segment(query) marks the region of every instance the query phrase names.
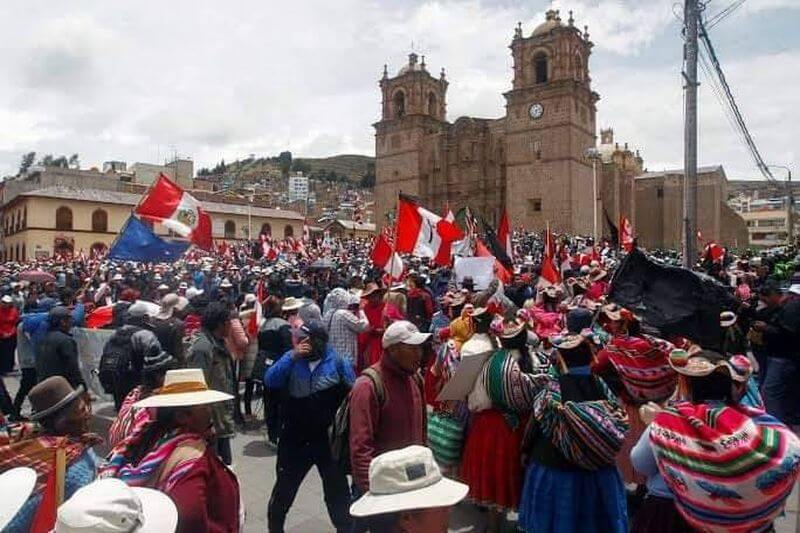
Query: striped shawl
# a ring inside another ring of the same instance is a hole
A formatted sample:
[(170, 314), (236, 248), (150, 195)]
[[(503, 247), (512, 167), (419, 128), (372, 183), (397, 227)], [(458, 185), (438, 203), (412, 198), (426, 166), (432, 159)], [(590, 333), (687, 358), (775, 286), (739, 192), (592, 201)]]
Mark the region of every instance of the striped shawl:
[(677, 373), (669, 366), (669, 354), (672, 346), (665, 341), (645, 335), (639, 337), (615, 336), (603, 349), (620, 378), (625, 391), (636, 404), (642, 404), (649, 401), (660, 402), (670, 397), (675, 390), (677, 381)]
[(720, 404), (696, 404), (682, 402), (660, 412), (655, 418), (650, 429), (650, 438), (660, 472), (675, 497), (677, 508), (691, 526), (703, 531), (720, 532), (744, 532), (764, 529), (780, 514), (796, 480), (800, 463), (800, 441), (787, 427), (763, 411), (739, 405), (731, 406)]

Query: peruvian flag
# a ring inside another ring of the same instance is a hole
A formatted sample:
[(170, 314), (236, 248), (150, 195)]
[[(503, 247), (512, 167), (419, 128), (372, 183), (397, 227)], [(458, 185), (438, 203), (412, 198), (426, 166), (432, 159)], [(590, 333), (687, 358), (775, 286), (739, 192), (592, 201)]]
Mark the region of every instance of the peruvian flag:
[(396, 279), (401, 277), (404, 267), (402, 260), (396, 252), (393, 252), (390, 237), (385, 228), (378, 236), (375, 241), (371, 256), (372, 263), (377, 267), (382, 269)]
[(160, 223), (181, 236), (189, 238), (190, 242), (206, 250), (211, 250), (213, 246), (211, 217), (200, 207), (200, 202), (164, 175), (160, 174), (157, 180), (147, 193), (142, 201), (135, 209), (135, 213), (146, 219)]
[(621, 214), (620, 218), (619, 231), (619, 237), (620, 245), (626, 252), (630, 252), (634, 246), (633, 228), (631, 222)]
[(398, 215), (396, 224), (396, 245), (395, 249), (397, 252), (408, 253), (421, 257), (434, 258), (434, 263), (442, 265), (449, 265), (451, 258), (451, 244), (463, 238), (463, 232), (453, 223), (420, 206), (417, 200), (409, 196), (400, 194), (398, 205)]
[(726, 249), (713, 241), (711, 241), (705, 246), (703, 258), (712, 262), (721, 262), (724, 258), (726, 253)]
[(508, 257), (513, 261), (513, 249), (511, 235), (511, 227), (508, 215), (507, 210), (504, 210), (497, 229), (497, 236), (499, 243), (503, 246)]
[(541, 268), (541, 272), (538, 284), (539, 287), (545, 287), (559, 284), (562, 282), (561, 275), (554, 262), (555, 248), (555, 244), (548, 224), (545, 231), (544, 252)]

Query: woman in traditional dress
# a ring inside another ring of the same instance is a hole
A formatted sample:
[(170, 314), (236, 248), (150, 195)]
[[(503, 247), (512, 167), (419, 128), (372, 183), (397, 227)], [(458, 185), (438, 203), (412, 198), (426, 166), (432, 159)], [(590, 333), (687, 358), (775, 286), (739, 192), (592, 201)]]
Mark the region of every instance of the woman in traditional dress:
[(528, 373), (532, 371), (533, 365), (527, 342), (527, 331), (523, 323), (512, 320), (503, 324), (500, 335), (501, 347), (486, 361), (470, 395), (470, 409), (473, 414), (464, 449), (460, 472), (462, 480), (470, 486), (468, 498), (490, 510), (489, 531), (499, 531), (502, 513), (517, 510), (523, 481), (520, 448), (528, 413), (533, 403), (534, 385)]
[(100, 477), (113, 477), (125, 481), (128, 485), (152, 488), (165, 492), (175, 502), (179, 515), (177, 532), (190, 533), (201, 531), (238, 532), (241, 524), (239, 486), (235, 474), (225, 466), (208, 440), (213, 429), (210, 404), (232, 399), (232, 395), (208, 389), (201, 369), (185, 369), (167, 371), (164, 385), (157, 393), (137, 403), (136, 408), (156, 408), (156, 418), (139, 428), (127, 439), (110, 452), (107, 463), (100, 472)]
[(627, 532), (627, 508), (624, 486), (614, 461), (627, 431), (627, 416), (614, 395), (602, 379), (591, 373), (589, 365), (594, 354), (586, 338), (574, 334), (550, 339), (556, 349), (557, 375), (538, 374), (532, 378), (537, 386), (530, 423), (526, 431), (523, 450), (528, 462), (519, 510), (519, 525), (525, 532), (540, 532), (586, 533)]
[(633, 525), (633, 531), (652, 533), (696, 530), (715, 532), (771, 531), (773, 521), (781, 515), (787, 499), (796, 483), (800, 464), (800, 442), (795, 434), (778, 420), (761, 409), (746, 406), (742, 402), (751, 372), (750, 362), (743, 355), (727, 359), (717, 352), (702, 350), (691, 355), (683, 350), (674, 350), (670, 356), (670, 363), (679, 375), (678, 400), (664, 408), (651, 403), (642, 408), (643, 419), (653, 419), (632, 451), (633, 466), (648, 477), (649, 493)]
[(384, 329), (383, 320), (383, 315), (385, 304), (383, 298), (385, 290), (372, 281), (366, 287), (361, 296), (364, 303), (363, 310), (370, 327), (365, 331), (359, 334), (358, 345), (359, 354), (356, 367), (357, 374), (366, 368), (378, 362), (382, 353), (381, 341)]
[(630, 451), (638, 440), (646, 425), (639, 416), (639, 407), (648, 402), (662, 402), (673, 394), (677, 381), (677, 375), (669, 364), (669, 354), (673, 346), (666, 341), (641, 333), (639, 320), (629, 310), (610, 304), (603, 307), (600, 312), (599, 323), (611, 338), (598, 353), (592, 365), (592, 372), (603, 378), (620, 399), (628, 414), (630, 429), (617, 461), (625, 483), (645, 484), (645, 479), (633, 469), (630, 459)]
[(66, 468), (64, 480), (64, 497), (68, 500), (76, 490), (94, 481), (100, 461), (92, 448), (103, 440), (88, 430), (91, 411), (81, 385), (75, 390), (62, 376), (51, 376), (32, 388), (28, 397), (32, 407), (31, 419), (39, 423), (39, 427), (27, 423), (2, 429), (0, 437), (0, 471), (22, 466), (30, 467), (37, 471), (37, 480), (33, 493), (3, 531), (13, 533), (26, 533), (32, 530), (32, 525), (40, 512), (46, 516), (51, 510), (40, 507), (48, 479), (53, 471), (55, 450), (65, 450)]

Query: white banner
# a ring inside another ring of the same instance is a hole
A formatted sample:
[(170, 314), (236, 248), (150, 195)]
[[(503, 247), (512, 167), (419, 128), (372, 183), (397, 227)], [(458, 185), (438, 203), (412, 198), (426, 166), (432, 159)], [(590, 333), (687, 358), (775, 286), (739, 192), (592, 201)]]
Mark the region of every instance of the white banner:
[(464, 277), (471, 277), (473, 281), (476, 290), (482, 290), (486, 289), (494, 278), (494, 269), (495, 257), (455, 257), (454, 271), (459, 287)]
[(102, 399), (108, 401), (113, 401), (113, 397), (105, 393), (98, 379), (96, 371), (98, 369), (104, 345), (113, 334), (115, 330), (105, 329), (73, 328), (71, 332), (77, 344), (81, 372), (84, 380), (91, 391)]

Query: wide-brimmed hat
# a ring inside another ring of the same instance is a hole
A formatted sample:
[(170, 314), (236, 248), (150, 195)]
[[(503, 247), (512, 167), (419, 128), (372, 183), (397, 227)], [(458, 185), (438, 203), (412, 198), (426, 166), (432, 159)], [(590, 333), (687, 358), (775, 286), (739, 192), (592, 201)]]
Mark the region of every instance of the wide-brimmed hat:
[(220, 288), (230, 288), (234, 286), (232, 284), (228, 278), (224, 278), (220, 284)]
[(359, 517), (410, 510), (453, 506), (465, 497), (469, 489), (467, 485), (443, 477), (430, 449), (422, 446), (413, 445), (402, 449), (389, 451), (376, 457), (371, 461), (369, 469), (369, 491), (350, 506), (351, 515)]
[(450, 308), (451, 307), (456, 307), (462, 305), (464, 305), (466, 301), (466, 297), (462, 294), (458, 293), (460, 294), (455, 294), (451, 299), (449, 303)]
[(30, 390), (28, 397), (32, 407), (32, 413), (29, 417), (33, 420), (39, 420), (54, 414), (67, 406), (81, 395), (84, 391), (83, 385), (79, 385), (75, 390), (63, 376), (52, 376), (39, 383)]
[(54, 533), (173, 533), (177, 527), (178, 515), (176, 506), (172, 499), (163, 492), (149, 488), (128, 486), (125, 482), (115, 478), (103, 478), (95, 481), (78, 489), (71, 498), (62, 504), (58, 509)]
[(34, 488), (37, 478), (36, 471), (31, 468), (25, 467), (17, 467), (6, 471), (0, 474), (0, 530), (3, 530), (23, 506), (28, 499)]
[(734, 325), (737, 321), (737, 316), (734, 312), (730, 311), (724, 311), (720, 313), (720, 327), (729, 327)]
[(488, 308), (486, 307), (477, 307), (472, 310), (470, 314), (473, 318), (478, 317), (484, 315), (488, 312)]
[(361, 294), (361, 298), (365, 298), (376, 292), (381, 293), (385, 292), (387, 290), (377, 285), (379, 284), (371, 282), (366, 285), (364, 290)]
[(545, 294), (550, 297), (556, 297), (558, 293), (559, 289), (554, 285), (549, 285), (540, 290)]
[(521, 320), (514, 319), (512, 320), (507, 320), (503, 321), (501, 330), (499, 333), (499, 337), (505, 339), (510, 339), (515, 337), (521, 333), (525, 328), (525, 322)]
[(570, 333), (562, 335), (558, 335), (550, 338), (550, 341), (553, 346), (559, 350), (571, 350), (576, 348), (582, 344), (588, 341), (586, 335), (579, 333)]
[(202, 369), (193, 369), (168, 370), (165, 376), (164, 385), (151, 396), (140, 401), (135, 404), (136, 408), (149, 407), (177, 407), (210, 404), (233, 399), (232, 395), (211, 389), (207, 386)]
[(166, 291), (170, 289), (170, 287), (166, 284), (163, 283), (157, 286), (157, 290), (162, 291)]
[(280, 309), (285, 312), (288, 311), (292, 311), (300, 309), (303, 305), (302, 299), (293, 297), (289, 297), (285, 298)]
[(742, 383), (746, 382), (752, 373), (752, 367), (749, 361), (745, 356), (737, 355), (727, 359), (721, 354), (708, 350), (704, 350), (691, 354), (682, 349), (675, 349), (670, 352), (669, 361), (670, 365), (677, 373), (691, 377), (702, 377), (707, 376), (720, 369), (726, 370), (732, 380)]

